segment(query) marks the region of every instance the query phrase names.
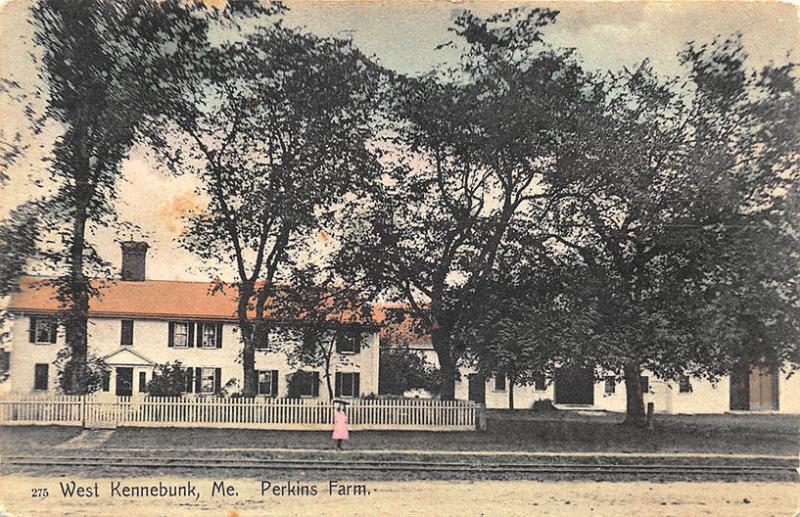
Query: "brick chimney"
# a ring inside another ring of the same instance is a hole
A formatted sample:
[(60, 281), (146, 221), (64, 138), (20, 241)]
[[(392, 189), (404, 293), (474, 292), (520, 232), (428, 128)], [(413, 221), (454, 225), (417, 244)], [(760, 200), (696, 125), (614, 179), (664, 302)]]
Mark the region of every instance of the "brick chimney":
[(147, 243), (142, 241), (125, 241), (121, 242), (122, 254), (122, 261), (121, 276), (123, 281), (144, 281), (146, 270), (146, 254), (149, 247)]

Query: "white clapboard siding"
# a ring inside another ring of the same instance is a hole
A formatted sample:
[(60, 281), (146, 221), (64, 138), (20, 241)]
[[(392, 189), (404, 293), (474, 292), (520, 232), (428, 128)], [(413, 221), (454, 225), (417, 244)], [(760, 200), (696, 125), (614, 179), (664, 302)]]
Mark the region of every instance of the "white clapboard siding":
[[(79, 396), (40, 394), (25, 395), (7, 394), (0, 397), (0, 425), (84, 425), (88, 427), (186, 427), (321, 430), (332, 429), (335, 409), (332, 403), (316, 399), (246, 398), (228, 398), (208, 396), (156, 397), (146, 396), (110, 396), (106, 394)], [(347, 409), (350, 430), (418, 430), (439, 431), (472, 430), (476, 428), (479, 406), (469, 401), (445, 401), (429, 399), (353, 399)]]

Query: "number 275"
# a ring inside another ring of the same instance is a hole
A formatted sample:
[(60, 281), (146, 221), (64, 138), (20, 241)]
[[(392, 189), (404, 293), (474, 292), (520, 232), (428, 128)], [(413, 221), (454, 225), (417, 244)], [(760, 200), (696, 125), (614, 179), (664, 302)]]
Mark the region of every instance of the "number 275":
[(32, 498), (44, 498), (48, 497), (48, 489), (46, 488), (32, 488), (31, 490), (31, 494)]

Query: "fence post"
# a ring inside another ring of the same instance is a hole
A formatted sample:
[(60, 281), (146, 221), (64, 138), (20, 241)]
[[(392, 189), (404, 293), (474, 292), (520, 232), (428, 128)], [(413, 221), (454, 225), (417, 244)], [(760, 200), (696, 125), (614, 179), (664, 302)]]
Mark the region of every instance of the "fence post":
[(477, 429), (480, 431), (486, 431), (487, 427), (487, 416), (486, 407), (484, 403), (479, 403), (477, 409)]
[(81, 423), (82, 427), (86, 428), (86, 395), (81, 395), (80, 398), (80, 407)]
[(654, 426), (653, 425), (654, 403), (652, 402), (648, 402), (647, 404), (646, 423), (647, 429), (652, 430)]

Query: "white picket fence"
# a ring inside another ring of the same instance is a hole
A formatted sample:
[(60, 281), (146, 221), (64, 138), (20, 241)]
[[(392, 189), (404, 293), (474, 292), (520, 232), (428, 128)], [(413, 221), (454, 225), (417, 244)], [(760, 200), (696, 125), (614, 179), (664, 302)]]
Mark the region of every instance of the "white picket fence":
[[(70, 425), (90, 427), (193, 427), (288, 430), (332, 430), (335, 409), (332, 403), (316, 399), (244, 398), (205, 397), (201, 396), (168, 397), (92, 395), (88, 396), (6, 394), (0, 397), (0, 425)], [(397, 430), (464, 431), (477, 429), (480, 406), (468, 401), (446, 401), (427, 399), (353, 399), (347, 409), (350, 430)]]

